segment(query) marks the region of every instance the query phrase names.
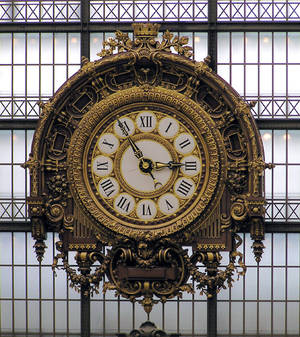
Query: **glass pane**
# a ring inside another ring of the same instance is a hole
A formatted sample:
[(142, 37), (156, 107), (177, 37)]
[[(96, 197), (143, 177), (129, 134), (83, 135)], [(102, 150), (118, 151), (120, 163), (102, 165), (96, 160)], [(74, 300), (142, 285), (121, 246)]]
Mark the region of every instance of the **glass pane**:
[(0, 159), (0, 163), (10, 163), (12, 159), (11, 152), (11, 131), (9, 130), (0, 130), (0, 152), (1, 154)]
[(299, 63), (300, 47), (300, 32), (288, 32), (288, 62), (291, 63)]
[(299, 335), (299, 321), (300, 317), (299, 312), (299, 303), (287, 303), (287, 332), (288, 334), (292, 334)]
[(59, 64), (66, 64), (67, 62), (67, 37), (65, 33), (55, 33), (54, 42), (55, 46), (54, 55), (54, 63)]
[(26, 296), (26, 272), (25, 267), (21, 267), (17, 266), (18, 267), (14, 267), (14, 297), (17, 298), (25, 298)]
[(194, 37), (194, 57), (196, 61), (202, 61), (207, 55), (208, 54), (207, 49), (207, 33), (203, 33), (195, 32)]
[(288, 253), (287, 260), (287, 265), (290, 266), (300, 266), (300, 234), (296, 233), (290, 233), (288, 234), (287, 235), (288, 239), (287, 250), (288, 248), (287, 255)]
[(257, 328), (257, 310), (258, 304), (256, 303), (247, 303), (246, 301), (245, 306), (245, 318), (246, 316), (245, 325), (245, 333), (248, 334), (253, 335), (251, 334), (256, 334)]
[(274, 130), (274, 162), (277, 163), (285, 163), (286, 161), (286, 141), (287, 135), (285, 130)]
[(258, 93), (258, 67), (255, 65), (247, 65), (246, 68), (246, 75), (245, 73), (246, 79), (246, 94), (249, 95), (257, 95)]
[(273, 333), (276, 334), (280, 334), (285, 332), (285, 303), (273, 303)]
[(232, 63), (243, 63), (244, 61), (244, 33), (232, 33), (231, 47), (232, 49)]
[(25, 233), (19, 232), (21, 233), (15, 233), (13, 234), (14, 242), (14, 263), (17, 264), (25, 264), (26, 252), (26, 248), (25, 241), (26, 237)]
[(270, 300), (271, 298), (271, 292), (272, 286), (271, 288), (272, 274), (272, 270), (271, 268), (267, 268), (263, 267), (265, 268), (260, 268), (259, 273), (259, 299), (264, 300)]
[[(41, 304), (41, 313), (42, 331), (45, 332), (53, 332), (53, 302), (51, 301), (42, 301)], [(59, 308), (60, 310), (62, 306), (58, 305), (58, 310), (54, 311), (57, 312), (58, 312)], [(64, 314), (64, 312), (63, 311), (61, 316), (65, 319)], [(58, 330), (57, 332), (62, 332)]]
[(15, 331), (19, 332), (23, 332), (26, 325), (26, 303), (27, 302), (18, 300), (19, 301), (16, 301), (14, 308), (14, 325)]
[(260, 79), (260, 95), (264, 96), (268, 96), (272, 95), (272, 67), (268, 65), (260, 65), (260, 69), (259, 73)]
[(2, 178), (1, 185), (0, 193), (0, 197), (5, 198), (10, 198), (11, 196), (12, 191), (11, 187), (11, 166), (7, 165), (0, 165), (0, 177)]
[(271, 330), (271, 303), (267, 303), (261, 302), (263, 303), (259, 303), (259, 332), (263, 334), (269, 334)]
[(13, 62), (16, 64), (25, 64), (25, 33), (14, 33), (13, 36)]
[(287, 299), (290, 300), (295, 300), (299, 301), (299, 294), (300, 274), (300, 268), (288, 268), (287, 271)]
[(0, 36), (0, 64), (10, 64), (12, 61), (12, 34), (10, 33), (1, 33)]
[(282, 233), (275, 233), (277, 234), (273, 234), (273, 243), (274, 247), (273, 254), (273, 264), (276, 266), (282, 266), (286, 264), (286, 234)]
[(40, 331), (39, 330), (39, 322), (40, 324), (39, 315), (39, 306), (40, 306), (39, 302), (35, 301), (28, 301), (28, 327), (29, 331), (36, 332)]
[(25, 156), (25, 131), (23, 130), (13, 130), (13, 162), (16, 163), (25, 163), (23, 162), (27, 159)]
[(51, 66), (41, 66), (41, 95), (44, 96), (49, 96), (53, 94), (53, 88), (52, 90), (53, 84), (53, 67)]
[(277, 63), (286, 63), (287, 59), (286, 61), (286, 33), (284, 32), (275, 32), (274, 35), (274, 44), (273, 48), (274, 52), (274, 62)]
[(53, 33), (42, 33), (41, 36), (41, 64), (52, 64), (53, 62)]
[(230, 38), (230, 33), (218, 33), (218, 63), (229, 63), (229, 58), (230, 52), (229, 53), (230, 42), (229, 44)]
[(273, 77), (274, 95), (277, 96), (281, 96), (286, 94), (286, 66), (284, 65), (274, 65), (274, 71), (273, 69), (274, 79)]
[(273, 168), (273, 193), (274, 198), (281, 199), (287, 198), (286, 197), (286, 168), (287, 167), (278, 165)]
[(0, 95), (3, 96), (7, 96), (11, 95), (12, 91), (12, 66), (4, 66), (0, 65), (0, 78), (3, 79), (5, 78), (5, 85), (1, 85), (0, 88)]
[(25, 85), (26, 81), (25, 74), (25, 66), (14, 66), (13, 69), (13, 94), (16, 96), (25, 96)]
[(66, 72), (67, 74), (67, 67), (64, 65), (60, 65), (58, 66), (54, 66), (54, 79), (55, 77), (54, 86), (54, 91), (57, 91), (59, 88), (67, 79)]
[(289, 65), (288, 70), (288, 94), (291, 95), (299, 95), (299, 89), (298, 85), (300, 76), (300, 65)]
[(80, 34), (78, 33), (69, 33), (68, 38), (68, 63), (72, 63), (79, 64), (80, 62)]
[(288, 167), (288, 197), (292, 199), (296, 199), (300, 198), (300, 165), (294, 165)]
[(38, 96), (39, 94), (40, 75), (39, 66), (28, 66), (27, 69), (27, 94), (31, 96)]
[(271, 63), (272, 61), (272, 33), (268, 33), (264, 32), (263, 33), (259, 33), (260, 43), (260, 54), (259, 52), (260, 60), (258, 60), (262, 63)]
[(39, 64), (39, 43), (40, 39), (39, 37), (39, 33), (28, 33), (27, 36), (27, 63), (30, 64)]
[(233, 65), (232, 68), (232, 80), (231, 84), (236, 91), (242, 96), (244, 95), (244, 67), (239, 65)]
[(288, 130), (288, 134), (287, 138), (288, 142), (288, 162), (291, 163), (300, 163), (300, 157), (299, 153), (300, 145), (300, 130)]
[(26, 173), (24, 169), (20, 166), (14, 165), (13, 168), (13, 197), (16, 198), (25, 198), (25, 175)]
[(285, 272), (285, 268), (274, 268), (273, 271), (273, 298), (277, 300), (284, 300), (286, 295), (285, 292), (286, 279)]
[(99, 53), (103, 47), (102, 45), (103, 41), (103, 33), (91, 33), (90, 36), (90, 60), (93, 61), (99, 59), (99, 56), (97, 56), (97, 53)]
[(258, 33), (254, 32), (256, 33), (249, 32), (251, 33), (246, 33), (245, 44), (246, 42), (246, 63), (257, 63), (258, 61)]

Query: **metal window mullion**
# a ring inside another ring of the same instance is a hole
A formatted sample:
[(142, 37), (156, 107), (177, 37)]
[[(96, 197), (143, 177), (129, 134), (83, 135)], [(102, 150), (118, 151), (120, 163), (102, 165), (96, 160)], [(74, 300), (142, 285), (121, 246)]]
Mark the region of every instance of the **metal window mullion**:
[(245, 100), (247, 96), (246, 85), (247, 74), (246, 69), (246, 39), (245, 41), (246, 37), (246, 33), (244, 31), (243, 34), (243, 45), (244, 57), (243, 55), (244, 59), (243, 61), (244, 77), (244, 87), (243, 85), (244, 93), (244, 98)]
[(288, 303), (288, 236), (285, 232), (285, 311), (284, 315), (285, 319), (285, 325), (284, 329), (285, 331), (285, 335), (289, 334), (288, 333), (287, 321), (288, 315), (287, 317)]
[[(56, 310), (56, 300), (55, 283), (55, 275), (53, 272), (52, 277), (53, 295), (53, 304), (52, 308), (53, 320), (53, 332), (55, 335), (56, 331), (56, 318), (55, 314)], [(55, 242), (54, 238), (55, 234), (53, 232), (52, 234), (52, 246), (53, 256), (55, 256)]]
[[(245, 277), (243, 277), (241, 282), (243, 282), (243, 319), (243, 332), (244, 336), (246, 332), (246, 327), (245, 329), (246, 323), (246, 314), (245, 316), (246, 303), (245, 299), (246, 295), (245, 290), (246, 286)], [(246, 237), (245, 233), (242, 234), (243, 238), (243, 251), (244, 255), (243, 260), (244, 258), (244, 264), (246, 260), (246, 250), (245, 243)]]
[(271, 237), (271, 304), (270, 302), (271, 308), (271, 332), (270, 330), (272, 337), (273, 335), (273, 331), (274, 315), (273, 311), (274, 295), (274, 278), (273, 274), (274, 270), (274, 235), (272, 232)]
[(25, 291), (26, 309), (26, 334), (28, 334), (29, 330), (29, 312), (28, 293), (28, 247), (27, 236), (30, 234), (24, 233), (25, 245)]
[(39, 332), (41, 335), (42, 331), (42, 298), (42, 280), (41, 282), (42, 276), (42, 268), (41, 263), (40, 261), (38, 266), (39, 270), (39, 297), (38, 301), (39, 305)]
[(117, 329), (118, 333), (120, 333), (120, 318), (121, 314), (120, 305), (120, 295), (118, 295), (117, 302), (117, 318), (118, 316)]
[[(177, 332), (179, 335), (180, 327), (180, 303), (178, 295), (177, 297), (177, 301), (176, 299), (177, 305)], [(149, 317), (148, 318), (149, 320)]]
[[(135, 304), (136, 303), (132, 302), (132, 329), (136, 328), (135, 327)], [(164, 328), (164, 323), (163, 325), (163, 330)]]
[[(27, 105), (28, 95), (27, 84), (28, 66), (28, 57), (27, 59), (28, 51), (28, 33), (25, 33), (25, 100), (24, 105), (25, 103), (25, 119), (27, 116)], [(27, 9), (27, 6), (26, 7)]]
[(229, 305), (228, 310), (228, 315), (229, 313), (228, 320), (229, 320), (228, 323), (228, 332), (229, 336), (231, 336), (232, 328), (232, 322), (231, 324), (232, 316), (232, 288), (228, 288), (229, 290), (228, 307)]
[(12, 332), (14, 335), (15, 331), (15, 298), (14, 293), (15, 295), (14, 286), (15, 288), (14, 275), (14, 267), (15, 269), (14, 262), (14, 232), (11, 232), (11, 246), (12, 266), (12, 303)]

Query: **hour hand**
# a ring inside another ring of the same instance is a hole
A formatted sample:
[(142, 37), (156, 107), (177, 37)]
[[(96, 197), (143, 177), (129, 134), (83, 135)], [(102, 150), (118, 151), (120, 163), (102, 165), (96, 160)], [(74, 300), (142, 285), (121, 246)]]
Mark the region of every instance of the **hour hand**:
[(118, 119), (117, 121), (120, 128), (124, 136), (127, 137), (128, 141), (129, 141), (130, 145), (132, 148), (135, 156), (139, 159), (143, 159), (143, 154), (142, 152), (135, 143), (130, 136), (122, 122)]
[(173, 161), (169, 161), (168, 163), (156, 162), (155, 163), (154, 167), (157, 171), (158, 170), (162, 169), (166, 167), (170, 169), (174, 169), (178, 167), (184, 166), (184, 163), (175, 162)]

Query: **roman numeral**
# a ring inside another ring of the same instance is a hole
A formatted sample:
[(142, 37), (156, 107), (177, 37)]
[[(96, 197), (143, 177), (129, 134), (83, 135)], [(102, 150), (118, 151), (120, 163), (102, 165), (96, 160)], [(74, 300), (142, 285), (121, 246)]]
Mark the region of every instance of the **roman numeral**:
[(140, 118), (141, 122), (140, 127), (144, 127), (149, 128), (147, 127), (152, 127), (152, 117), (151, 115), (147, 115), (145, 116), (140, 116)]
[(103, 163), (97, 161), (97, 170), (108, 170), (108, 160), (107, 162), (103, 162)]
[(195, 171), (197, 170), (197, 166), (196, 161), (193, 161), (189, 162), (185, 162), (185, 169), (186, 171), (191, 170), (195, 170)]
[(152, 215), (151, 210), (149, 205), (146, 206), (144, 203), (142, 206), (142, 212), (143, 216), (150, 216)]
[(123, 211), (128, 212), (130, 204), (130, 201), (125, 197), (123, 195), (117, 204), (117, 206), (123, 210)]
[(180, 143), (179, 144), (181, 148), (182, 149), (189, 145), (190, 143), (191, 145), (191, 143), (189, 139), (187, 139), (185, 140)]
[(172, 123), (171, 121), (165, 131), (166, 134), (170, 128), (172, 124)]
[(184, 180), (182, 180), (179, 186), (178, 185), (177, 191), (185, 196), (187, 196), (193, 185), (188, 182)]
[(106, 180), (101, 183), (100, 184), (107, 197), (109, 197), (115, 190), (114, 185), (110, 179), (108, 179)]
[(172, 204), (166, 199), (165, 201), (167, 206), (168, 211), (173, 208), (174, 208)]
[(114, 144), (110, 143), (105, 139), (104, 139), (102, 143), (109, 146), (111, 149), (114, 147)]

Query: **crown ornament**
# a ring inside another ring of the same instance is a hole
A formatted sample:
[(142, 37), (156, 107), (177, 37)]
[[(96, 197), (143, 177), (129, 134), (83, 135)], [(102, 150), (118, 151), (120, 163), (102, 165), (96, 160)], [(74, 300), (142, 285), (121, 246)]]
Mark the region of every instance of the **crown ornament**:
[(115, 38), (110, 38), (103, 42), (103, 49), (97, 55), (101, 58), (112, 55), (116, 52), (132, 52), (139, 53), (142, 49), (144, 53), (147, 49), (151, 52), (162, 51), (171, 53), (171, 47), (180, 55), (190, 58), (193, 56), (192, 47), (188, 46), (188, 37), (182, 36), (180, 38), (167, 30), (163, 34), (161, 42), (156, 40), (160, 28), (160, 24), (154, 23), (134, 23), (132, 25), (134, 32), (135, 39), (131, 40), (128, 35), (128, 33), (124, 33), (120, 31), (116, 31)]

